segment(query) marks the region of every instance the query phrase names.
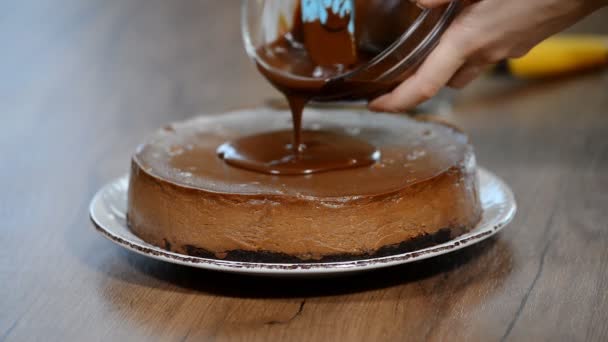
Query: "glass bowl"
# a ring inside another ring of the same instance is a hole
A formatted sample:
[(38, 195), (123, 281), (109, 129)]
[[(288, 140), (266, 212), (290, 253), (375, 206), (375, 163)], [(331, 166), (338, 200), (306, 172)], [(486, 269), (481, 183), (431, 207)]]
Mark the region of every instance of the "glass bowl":
[[(412, 74), (435, 46), (460, 7), (458, 1), (454, 1), (442, 7), (434, 9), (421, 9), (409, 0), (356, 0), (355, 20), (369, 16), (368, 20), (356, 24), (357, 36), (375, 49), (374, 56), (367, 62), (353, 69), (328, 78), (319, 78), (295, 74), (286, 69), (279, 69), (268, 64), (258, 51), (288, 32), (293, 24), (294, 14), (300, 0), (242, 0), (242, 35), (247, 53), (255, 62), (259, 68), (265, 70), (265, 75), (272, 74), (273, 78), (289, 82), (294, 80), (303, 90), (307, 88), (318, 89), (320, 82), (324, 85), (323, 91), (315, 93), (314, 100), (324, 101), (368, 99), (389, 91)], [(364, 11), (359, 11), (360, 6), (366, 6)]]

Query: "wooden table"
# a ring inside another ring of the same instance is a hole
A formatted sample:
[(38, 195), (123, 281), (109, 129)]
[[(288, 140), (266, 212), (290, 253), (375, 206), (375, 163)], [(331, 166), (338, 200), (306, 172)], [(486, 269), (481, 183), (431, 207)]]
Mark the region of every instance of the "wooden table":
[[(240, 340), (361, 341), (390, 340), (608, 340), (608, 72), (597, 73), (543, 83), (526, 84), (503, 81), (481, 81), (458, 97), (455, 114), (447, 116), (469, 131), (475, 143), (480, 164), (496, 172), (512, 186), (519, 202), (519, 212), (513, 223), (495, 238), (466, 250), (424, 262), (342, 278), (301, 280), (242, 277), (165, 264), (126, 251), (97, 235), (88, 219), (88, 202), (100, 186), (127, 171), (130, 154), (145, 135), (165, 123), (204, 113), (215, 113), (240, 107), (258, 105), (278, 95), (258, 74), (241, 49), (238, 1), (184, 0), (43, 0), (2, 2), (0, 16), (0, 228), (0, 341)], [(608, 12), (602, 11), (579, 26), (578, 30), (607, 30)]]

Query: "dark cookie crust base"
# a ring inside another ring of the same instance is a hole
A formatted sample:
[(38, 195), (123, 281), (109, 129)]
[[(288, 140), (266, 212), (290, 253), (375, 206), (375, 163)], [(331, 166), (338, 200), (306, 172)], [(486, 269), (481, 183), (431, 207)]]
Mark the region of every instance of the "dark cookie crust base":
[(279, 263), (312, 263), (337, 262), (368, 259), (401, 254), (429, 247), (449, 241), (456, 237), (465, 233), (468, 229), (461, 227), (457, 228), (444, 228), (432, 234), (422, 235), (404, 242), (397, 244), (385, 246), (374, 252), (369, 254), (343, 254), (329, 255), (319, 259), (302, 259), (298, 257), (282, 253), (263, 251), (256, 252), (240, 250), (227, 251), (226, 258), (217, 258), (214, 253), (198, 247), (190, 245), (184, 245), (181, 250), (175, 249), (169, 242), (165, 240), (165, 244), (161, 247), (171, 252), (180, 253), (186, 252), (189, 256), (220, 260), (244, 262)]

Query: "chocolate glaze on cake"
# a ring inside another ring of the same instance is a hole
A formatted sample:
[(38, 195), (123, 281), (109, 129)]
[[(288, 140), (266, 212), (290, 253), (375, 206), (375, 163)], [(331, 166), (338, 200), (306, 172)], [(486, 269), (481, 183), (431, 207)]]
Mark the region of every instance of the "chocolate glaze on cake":
[(481, 217), (477, 190), (474, 155), (465, 135), (449, 126), (389, 115), (332, 111), (316, 112), (308, 110), (304, 134), (343, 134), (361, 139), (376, 147), (381, 153), (380, 161), (370, 166), (299, 176), (276, 176), (234, 167), (221, 160), (216, 153), (218, 146), (239, 137), (267, 132), (288, 131), (292, 124), (288, 113), (260, 109), (217, 116), (203, 117), (165, 127), (138, 149), (133, 159), (129, 191), (128, 222), (132, 231), (146, 241), (173, 251), (192, 255), (265, 261), (305, 261), (336, 260), (404, 251), (412, 248), (436, 243), (456, 236), (474, 227)]

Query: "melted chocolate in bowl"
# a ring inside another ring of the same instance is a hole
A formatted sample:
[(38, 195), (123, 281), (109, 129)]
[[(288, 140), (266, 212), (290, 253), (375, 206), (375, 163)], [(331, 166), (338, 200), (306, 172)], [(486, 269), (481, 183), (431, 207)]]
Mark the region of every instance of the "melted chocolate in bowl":
[(331, 80), (368, 62), (405, 30), (420, 11), (408, 1), (382, 0), (356, 0), (355, 33), (348, 30), (351, 13), (341, 16), (327, 9), (328, 19), (325, 24), (317, 20), (303, 23), (300, 5), (294, 14), (293, 27), (276, 40), (258, 48), (258, 69), (272, 84), (286, 96), (291, 110), (294, 132), (272, 132), (243, 137), (224, 144), (217, 151), (219, 157), (232, 166), (268, 174), (291, 175), (300, 175), (342, 169), (370, 166), (380, 158), (380, 152), (365, 140), (332, 132), (302, 132), (302, 115), (305, 105), (312, 99), (332, 98), (341, 99), (342, 95), (356, 87), (363, 88), (368, 95), (380, 93), (387, 90), (387, 85), (378, 83), (361, 84), (355, 81)]

